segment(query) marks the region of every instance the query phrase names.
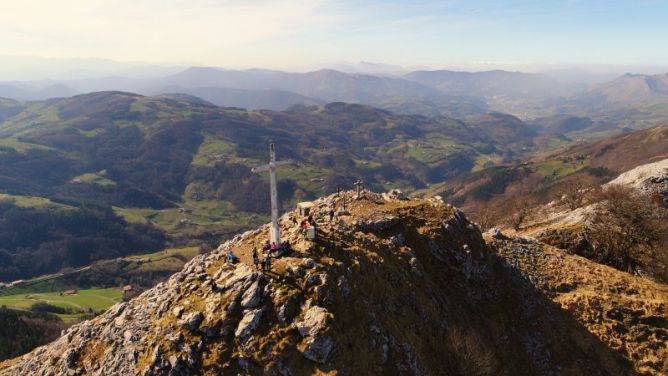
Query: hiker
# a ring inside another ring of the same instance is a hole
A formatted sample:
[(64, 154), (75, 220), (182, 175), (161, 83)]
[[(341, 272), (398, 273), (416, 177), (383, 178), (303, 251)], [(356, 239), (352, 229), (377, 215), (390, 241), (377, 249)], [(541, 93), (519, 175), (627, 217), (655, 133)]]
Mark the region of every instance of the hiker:
[(227, 254), (227, 261), (233, 263), (233, 264), (238, 262), (238, 258), (234, 255), (231, 249), (228, 249)]
[(269, 254), (273, 254), (278, 252), (278, 248), (275, 242), (273, 242), (272, 241), (270, 250)]
[(333, 222), (334, 217), (335, 213), (335, 212), (333, 208), (329, 210), (329, 216), (330, 222)]
[(264, 261), (264, 269), (265, 267), (267, 272), (271, 271), (271, 255), (269, 254), (267, 254)]
[(271, 247), (269, 240), (267, 240), (264, 245), (262, 249), (264, 253), (266, 253), (270, 251)]
[(258, 269), (259, 265), (259, 259), (257, 249), (258, 248), (254, 246), (252, 250), (252, 254), (253, 262), (254, 265), (256, 270)]
[(302, 236), (306, 236), (307, 229), (309, 226), (307, 221), (306, 220), (302, 220), (300, 227), (301, 229)]

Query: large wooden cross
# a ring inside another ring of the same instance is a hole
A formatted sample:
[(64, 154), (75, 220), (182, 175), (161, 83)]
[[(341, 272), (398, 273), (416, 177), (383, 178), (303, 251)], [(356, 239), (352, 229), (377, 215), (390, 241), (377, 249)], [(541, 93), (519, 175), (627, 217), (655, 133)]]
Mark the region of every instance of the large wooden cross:
[(276, 170), (281, 167), (298, 164), (292, 160), (276, 161), (276, 155), (275, 146), (272, 140), (270, 143), (270, 160), (268, 164), (259, 166), (252, 169), (252, 173), (259, 173), (269, 171), (270, 177), (270, 187), (271, 209), (272, 220), (271, 224), (270, 235), (271, 242), (274, 242), (278, 245), (280, 245), (280, 228), (278, 224), (278, 202), (277, 185)]
[(358, 200), (361, 196), (361, 195), (363, 188), (363, 181), (358, 179), (354, 184), (355, 188), (356, 186), (357, 194), (357, 195)]

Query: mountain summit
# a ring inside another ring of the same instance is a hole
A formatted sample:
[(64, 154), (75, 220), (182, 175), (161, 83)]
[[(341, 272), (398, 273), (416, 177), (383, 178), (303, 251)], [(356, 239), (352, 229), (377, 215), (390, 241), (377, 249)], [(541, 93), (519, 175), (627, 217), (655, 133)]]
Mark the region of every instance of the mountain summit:
[[(263, 246), (269, 232), (267, 226), (237, 236), (210, 253), (196, 257), (179, 273), (127, 303), (117, 304), (101, 316), (69, 328), (61, 338), (22, 357), (0, 364), (0, 375), (96, 374), (147, 375), (228, 374), (300, 375), (309, 374), (514, 375), (631, 374), (631, 365), (546, 297), (486, 243), (477, 227), (459, 210), (438, 200), (405, 199), (399, 195), (364, 193), (360, 200), (351, 191), (313, 201), (315, 218), (335, 207), (338, 214), (333, 221), (321, 220), (316, 240), (304, 239), (292, 220), (298, 220), (297, 210), (282, 215), (280, 223), (294, 252), (275, 261), (271, 271), (263, 274), (251, 265), (251, 248)], [(225, 263), (228, 249), (240, 258), (239, 264)]]

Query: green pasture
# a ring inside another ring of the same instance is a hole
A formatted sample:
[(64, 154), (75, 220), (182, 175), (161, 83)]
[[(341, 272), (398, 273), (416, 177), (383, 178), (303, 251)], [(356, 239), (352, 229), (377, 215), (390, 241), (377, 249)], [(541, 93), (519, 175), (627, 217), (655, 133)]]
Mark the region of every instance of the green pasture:
[(59, 292), (35, 293), (0, 296), (0, 305), (4, 305), (11, 308), (28, 310), (34, 303), (41, 302), (68, 309), (73, 309), (77, 311), (85, 312), (91, 309), (95, 311), (99, 311), (106, 310), (114, 304), (122, 300), (122, 291), (118, 288), (108, 288), (106, 289), (94, 289), (80, 290), (76, 293), (72, 295), (63, 295)]

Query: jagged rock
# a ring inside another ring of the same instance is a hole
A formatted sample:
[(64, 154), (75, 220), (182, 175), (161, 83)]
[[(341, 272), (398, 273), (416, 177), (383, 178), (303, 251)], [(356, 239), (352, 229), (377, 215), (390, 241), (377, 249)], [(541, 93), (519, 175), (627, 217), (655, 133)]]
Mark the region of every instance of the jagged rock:
[(65, 361), (66, 366), (69, 368), (74, 368), (76, 364), (76, 359), (77, 355), (75, 351), (76, 350), (69, 348), (63, 355), (63, 357)]
[(408, 199), (405, 194), (401, 190), (397, 189), (393, 189), (381, 195), (386, 201), (401, 200), (406, 200)]
[(182, 320), (181, 320), (180, 324), (182, 327), (192, 331), (197, 329), (201, 323), (204, 317), (202, 313), (200, 312), (193, 312), (189, 314)]
[(155, 366), (159, 365), (162, 361), (162, 348), (160, 345), (156, 345), (154, 349), (152, 354), (151, 361), (151, 366)]
[(314, 273), (307, 275), (305, 283), (306, 288), (307, 287), (318, 286), (326, 285), (328, 281), (328, 277), (327, 273)]
[(371, 232), (388, 230), (395, 226), (401, 222), (401, 218), (392, 215), (386, 214), (381, 214), (370, 218), (359, 220), (356, 225), (363, 231), (371, 231)]
[(184, 308), (180, 306), (176, 306), (172, 311), (172, 312), (177, 319), (179, 319), (184, 311)]
[(305, 344), (306, 346), (302, 352), (302, 353), (306, 358), (315, 362), (323, 364), (328, 361), (334, 347), (334, 343), (333, 339), (329, 336), (325, 335), (316, 335), (305, 340), (306, 342)]
[(403, 234), (399, 234), (390, 238), (390, 242), (393, 246), (398, 247), (400, 247), (404, 245), (405, 243), (405, 238)]
[(300, 311), (299, 300), (298, 296), (294, 295), (285, 300), (279, 307), (277, 314), (279, 321), (285, 324), (290, 324)]
[(302, 263), (302, 267), (305, 269), (310, 269), (314, 268), (316, 264), (314, 260), (311, 258), (305, 258)]
[(294, 324), (297, 329), (302, 336), (313, 336), (317, 334), (324, 329), (325, 329), (328, 321), (331, 317), (331, 314), (324, 308), (317, 306), (313, 306), (308, 309), (304, 316), (303, 320)]
[(305, 273), (303, 268), (299, 266), (291, 266), (290, 269), (289, 269), (292, 274), (297, 277), (303, 277)]
[(240, 338), (245, 339), (259, 326), (261, 317), (263, 312), (261, 308), (252, 310), (245, 311), (242, 319), (239, 323), (237, 328), (235, 332), (235, 336)]
[(489, 229), (487, 232), (492, 238), (501, 240), (506, 239), (508, 239), (508, 237), (502, 233), (501, 229), (500, 229), (496, 227)]
[(260, 283), (259, 279), (252, 283), (252, 284), (244, 293), (242, 298), (241, 305), (244, 309), (255, 308), (261, 303), (262, 299), (263, 289)]

